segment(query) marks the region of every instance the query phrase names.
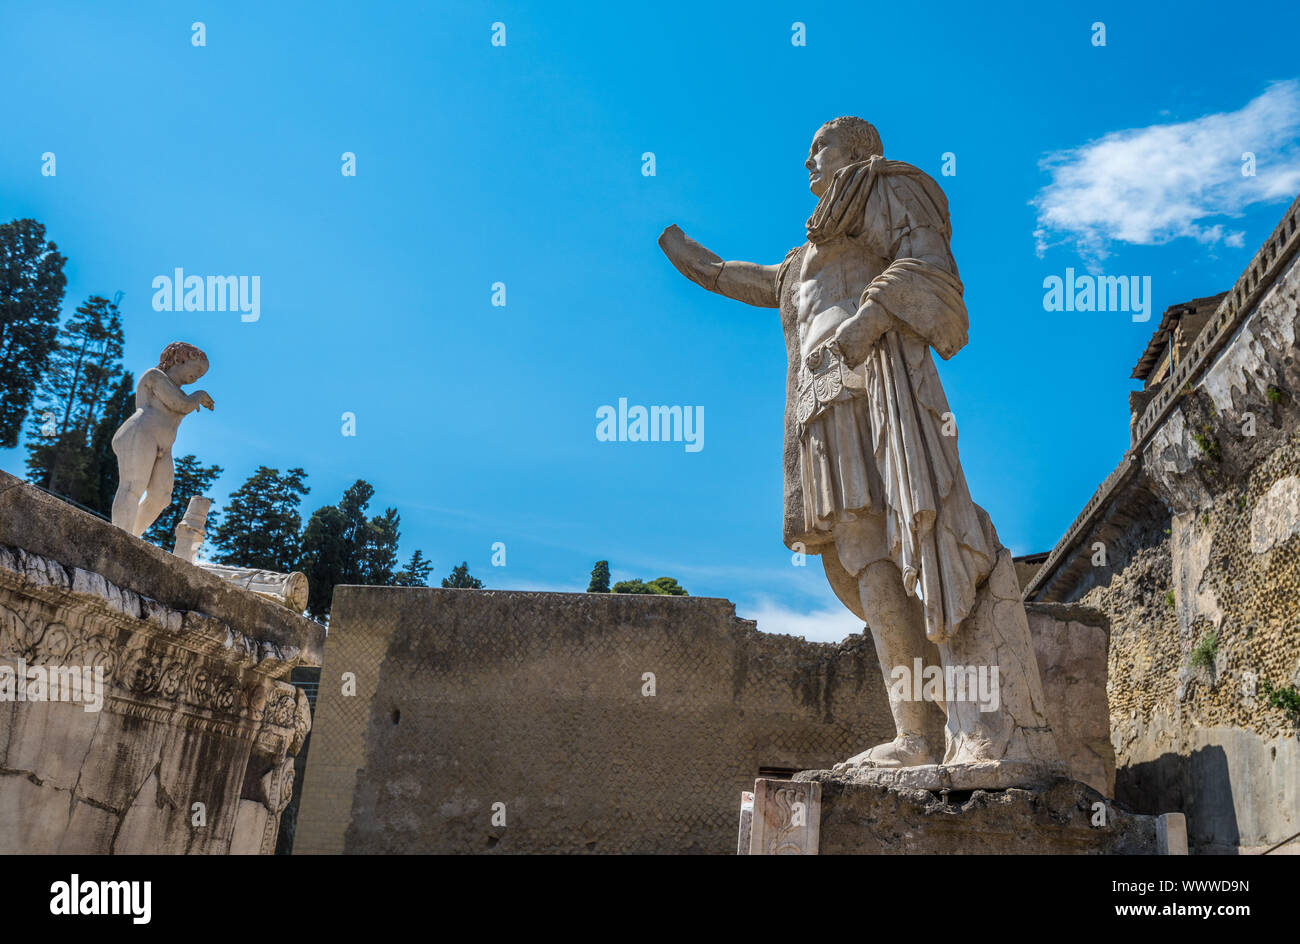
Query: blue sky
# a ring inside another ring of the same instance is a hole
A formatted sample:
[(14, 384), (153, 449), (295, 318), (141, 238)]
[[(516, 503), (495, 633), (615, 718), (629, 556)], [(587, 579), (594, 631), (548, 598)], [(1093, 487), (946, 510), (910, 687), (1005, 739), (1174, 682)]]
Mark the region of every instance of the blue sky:
[[(213, 493), (219, 503), (259, 464), (310, 472), (304, 517), (361, 476), (402, 513), (402, 557), (419, 546), (443, 575), (464, 558), (489, 587), (584, 590), (593, 561), (610, 559), (615, 578), (673, 575), (694, 594), (727, 597), (763, 628), (838, 639), (857, 624), (831, 597), (816, 559), (798, 568), (780, 542), (784, 352), (777, 315), (705, 293), (673, 271), (654, 241), (671, 222), (725, 257), (774, 263), (799, 242), (813, 204), (802, 165), (814, 130), (829, 117), (855, 113), (878, 125), (888, 155), (931, 172), (949, 194), (972, 343), (939, 370), (961, 429), (961, 453), (972, 493), (1016, 554), (1049, 549), (1128, 446), (1127, 378), (1165, 306), (1228, 288), (1300, 187), (1300, 109), (1294, 4), (1226, 18), (1210, 4), (1004, 6), (797, 3), (698, 4), (7, 3), (0, 15), (0, 56), (11, 78), (0, 140), (0, 215), (40, 219), (68, 258), (67, 311), (89, 295), (123, 292), (127, 366), (139, 373), (178, 338), (206, 349), (213, 368), (201, 382), (218, 408), (185, 419), (175, 450), (226, 467)], [(1152, 277), (1155, 315), (1144, 325), (1124, 313), (1045, 312), (1043, 279), (1066, 269)], [(706, 446), (597, 442), (595, 410), (623, 396), (631, 403), (704, 406)], [(236, 312), (154, 312), (152, 279), (173, 271), (260, 276), (261, 318), (244, 324)], [(0, 467), (22, 475), (22, 449), (0, 452)], [(1256, 153), (1256, 177), (1240, 175), (1242, 152)], [(356, 153), (357, 176), (340, 174), (342, 152)], [(493, 542), (506, 544), (506, 567), (490, 566)], [(506, 307), (491, 306), (492, 283), (506, 283)], [(57, 176), (41, 176), (42, 153), (56, 154)], [(343, 412), (356, 413), (357, 436), (341, 435)], [(192, 22), (205, 23), (207, 46), (191, 45)], [(806, 24), (807, 46), (791, 45), (793, 22)], [(492, 23), (505, 23), (506, 46), (491, 45)], [(956, 154), (956, 175), (941, 176), (943, 153)], [(645, 151), (655, 153), (655, 177), (641, 174)], [(1105, 23), (1105, 47), (1091, 43), (1096, 21)]]

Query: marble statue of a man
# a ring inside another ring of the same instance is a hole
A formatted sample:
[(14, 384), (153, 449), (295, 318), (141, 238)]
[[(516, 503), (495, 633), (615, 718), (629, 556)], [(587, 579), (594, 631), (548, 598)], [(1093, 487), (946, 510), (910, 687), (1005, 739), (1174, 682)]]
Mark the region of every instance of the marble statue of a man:
[[(1030, 781), (1057, 764), (1056, 746), (1044, 716), (1041, 686), (1014, 567), (984, 511), (971, 500), (958, 457), (956, 429), (930, 350), (947, 360), (967, 343), (968, 314), (950, 246), (951, 228), (946, 197), (934, 180), (908, 163), (886, 159), (876, 128), (859, 118), (843, 117), (827, 123), (814, 135), (806, 165), (817, 206), (806, 224), (807, 240), (776, 266), (723, 260), (671, 225), (659, 239), (660, 246), (678, 270), (706, 289), (757, 307), (779, 308), (787, 349), (784, 541), (790, 549), (820, 555), (834, 592), (871, 630), (888, 690), (897, 737), (846, 761), (841, 770), (966, 766), (981, 773), (963, 783), (992, 788)], [(997, 697), (974, 698), (980, 671), (993, 682)], [(911, 675), (934, 665), (924, 697)]]
[(112, 507), (113, 524), (139, 537), (171, 502), (174, 472), (171, 450), (181, 421), (186, 415), (201, 408), (214, 409), (214, 402), (205, 390), (184, 393), (180, 387), (196, 381), (206, 373), (209, 365), (206, 355), (197, 347), (183, 342), (173, 342), (163, 350), (158, 365), (144, 372), (136, 386), (136, 412), (124, 422), (113, 437), (112, 447), (118, 459), (119, 483)]

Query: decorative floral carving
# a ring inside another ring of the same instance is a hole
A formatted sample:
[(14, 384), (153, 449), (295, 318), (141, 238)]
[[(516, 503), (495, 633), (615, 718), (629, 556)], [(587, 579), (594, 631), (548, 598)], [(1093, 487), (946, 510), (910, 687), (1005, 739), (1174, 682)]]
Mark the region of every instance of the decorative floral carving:
[(293, 727), (297, 720), (297, 690), (293, 689), (287, 692), (281, 691), (274, 694), (268, 701), (268, 706), (264, 718), (265, 722), (282, 727)]
[(118, 679), (128, 690), (141, 694), (148, 694), (154, 691), (163, 673), (162, 656), (138, 648), (128, 655)]
[(46, 622), (30, 612), (21, 614), (10, 607), (0, 605), (0, 652), (15, 658), (20, 658), (33, 665), (60, 662), (72, 645), (73, 636), (62, 622)]

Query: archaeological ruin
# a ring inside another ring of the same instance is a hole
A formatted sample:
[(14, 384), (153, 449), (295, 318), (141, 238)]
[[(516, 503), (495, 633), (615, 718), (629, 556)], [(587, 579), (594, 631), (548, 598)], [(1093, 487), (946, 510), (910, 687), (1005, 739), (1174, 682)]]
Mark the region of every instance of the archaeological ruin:
[(1115, 798), (1137, 812), (1184, 811), (1192, 852), (1294, 851), (1300, 826), (1300, 746), (1295, 709), (1274, 693), (1295, 691), (1300, 682), (1300, 494), (1300, 349), (1296, 340), (1300, 325), (1300, 205), (1295, 200), (1229, 291), (1169, 307), (1132, 373), (1144, 388), (1132, 395), (1131, 447), (1025, 585), (1027, 601), (1087, 604), (1108, 615), (1111, 633), (1108, 691), (1111, 735), (1117, 762)]
[[(0, 853), (233, 854), (553, 853), (806, 854), (878, 853), (1285, 854), (1300, 852), (1300, 359), (1300, 198), (1293, 202), (1233, 287), (1166, 308), (1132, 372), (1130, 447), (1053, 549), (1013, 559), (966, 489), (955, 449), (938, 423), (947, 405), (925, 345), (889, 340), (909, 330), (948, 357), (965, 343), (965, 313), (946, 247), (946, 204), (937, 185), (910, 165), (884, 160), (861, 125), (828, 123), (815, 141), (808, 167), (820, 203), (806, 243), (777, 265), (725, 262), (670, 226), (660, 243), (676, 267), (709, 290), (780, 311), (787, 338), (784, 538), (793, 552), (821, 556), (834, 594), (866, 624), (838, 645), (766, 633), (722, 598), (339, 585), (328, 628), (306, 617), (307, 577), (198, 561), (210, 500), (196, 496), (177, 526), (175, 554), (135, 537), (159, 513), (145, 486), (179, 419), (212, 398), (179, 390), (207, 367), (197, 348), (170, 346), (149, 383), (172, 406), (162, 433), (137, 421), (118, 456), (136, 468), (119, 492), (114, 525), (0, 472)], [(928, 219), (914, 249), (933, 261), (854, 256), (842, 228), (871, 199), (880, 218)], [(822, 265), (881, 291), (810, 347), (800, 325)], [(911, 305), (907, 329), (890, 311)]]
[(294, 790), (294, 763), (312, 723), (306, 694), (287, 680), (295, 667), (319, 665), (324, 634), (321, 625), (167, 552), (0, 471), (0, 853), (114, 854), (271, 854), (275, 850), (280, 817)]

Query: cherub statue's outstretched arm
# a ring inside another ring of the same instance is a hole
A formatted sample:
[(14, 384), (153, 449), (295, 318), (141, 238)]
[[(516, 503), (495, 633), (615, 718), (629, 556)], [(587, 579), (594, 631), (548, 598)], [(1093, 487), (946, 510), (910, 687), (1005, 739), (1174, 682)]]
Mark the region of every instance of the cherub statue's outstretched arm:
[(183, 415), (199, 410), (202, 405), (212, 409), (211, 399), (204, 390), (188, 394), (178, 387), (165, 372), (156, 368), (150, 368), (141, 379), (142, 385), (147, 386), (149, 390), (165, 407), (174, 412)]
[(756, 307), (775, 308), (779, 306), (776, 285), (780, 265), (765, 265), (741, 261), (724, 261), (717, 255), (685, 235), (678, 226), (673, 225), (664, 230), (658, 241), (662, 250), (680, 273), (708, 290)]

